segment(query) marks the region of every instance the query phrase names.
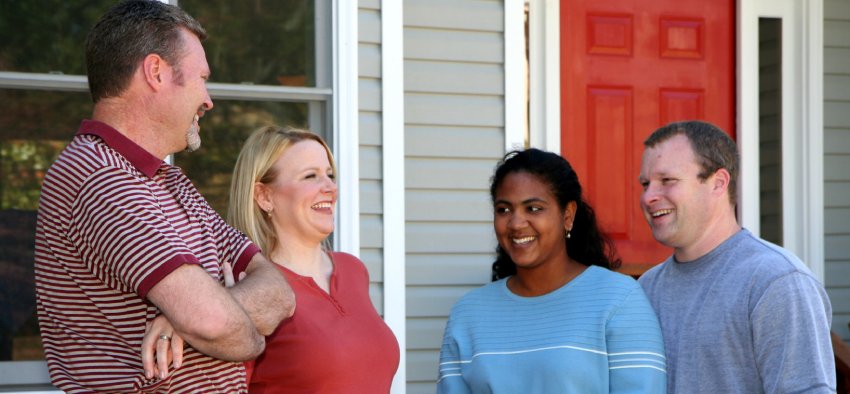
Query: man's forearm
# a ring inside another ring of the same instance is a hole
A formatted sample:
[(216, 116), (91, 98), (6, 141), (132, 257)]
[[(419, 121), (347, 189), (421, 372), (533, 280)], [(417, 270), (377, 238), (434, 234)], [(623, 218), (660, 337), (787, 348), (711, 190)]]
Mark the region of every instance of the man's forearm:
[(282, 320), (293, 315), (295, 308), (295, 298), (291, 288), (284, 277), (274, 266), (258, 253), (253, 258), (245, 272), (247, 276), (237, 282), (235, 286), (230, 289), (231, 293), (236, 300), (240, 304), (251, 319), (260, 334), (269, 336)]

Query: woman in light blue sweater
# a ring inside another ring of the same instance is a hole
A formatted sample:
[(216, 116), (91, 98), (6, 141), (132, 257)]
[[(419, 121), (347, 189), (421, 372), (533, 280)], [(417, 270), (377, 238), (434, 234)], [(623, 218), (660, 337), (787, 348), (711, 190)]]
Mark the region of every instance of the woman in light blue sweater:
[(453, 308), (445, 330), (440, 357), (437, 393), (666, 393), (666, 368), (663, 343), (657, 318), (640, 286), (632, 278), (608, 270), (619, 265), (612, 243), (599, 231), (593, 210), (582, 198), (582, 189), (575, 172), (564, 158), (553, 153), (530, 149), (508, 153), (496, 169), (490, 188), (494, 211), (494, 227), (499, 245), (493, 269), (494, 282), (466, 294)]

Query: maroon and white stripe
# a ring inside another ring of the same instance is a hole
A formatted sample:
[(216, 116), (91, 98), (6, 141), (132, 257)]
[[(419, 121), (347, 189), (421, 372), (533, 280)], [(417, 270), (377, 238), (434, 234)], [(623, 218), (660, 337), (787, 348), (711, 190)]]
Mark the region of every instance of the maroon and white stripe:
[[(257, 249), (246, 237), (225, 223), (197, 191), (180, 169), (139, 153), (140, 148), (103, 123), (85, 121), (79, 133), (50, 168), (43, 184), (36, 229), (35, 262), (37, 309), (46, 358), (54, 385), (68, 393), (97, 391), (120, 392), (246, 392), (245, 373), (242, 364), (217, 361), (190, 348), (186, 348), (184, 365), (165, 381), (145, 379), (139, 355), (146, 323), (159, 313), (144, 297), (156, 283), (182, 264), (199, 264), (219, 281), (221, 262), (235, 263), (237, 272), (244, 268)], [(149, 160), (161, 163), (153, 173), (146, 173), (141, 169), (156, 169)]]

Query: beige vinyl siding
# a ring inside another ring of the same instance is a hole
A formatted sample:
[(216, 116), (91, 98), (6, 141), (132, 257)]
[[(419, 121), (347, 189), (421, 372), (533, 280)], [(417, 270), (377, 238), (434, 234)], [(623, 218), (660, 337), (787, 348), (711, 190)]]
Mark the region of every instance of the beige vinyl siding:
[(847, 326), (850, 321), (850, 0), (825, 0), (824, 5), (824, 144), (825, 263), (825, 282), (833, 307), (833, 329), (846, 341), (850, 340), (850, 331)]
[(454, 302), (468, 291), (488, 282), (495, 241), (493, 234), (488, 190), (493, 168), (504, 151), (504, 64), (503, 5), (501, 1), (461, 0), (410, 0), (404, 2), (405, 162), (406, 271), (407, 300), (407, 393), (434, 393), (439, 353), (445, 321)]
[[(360, 180), (359, 184), (360, 218), (360, 257), (368, 269), (370, 277), (370, 294), (372, 301), (379, 313), (383, 315), (383, 228), (382, 211), (381, 114), (381, 25), (380, 4), (378, 0), (361, 0), (358, 4), (358, 85), (359, 117), (358, 121), (359, 137), (359, 162)], [(346, 126), (341, 124), (341, 132), (346, 132)]]

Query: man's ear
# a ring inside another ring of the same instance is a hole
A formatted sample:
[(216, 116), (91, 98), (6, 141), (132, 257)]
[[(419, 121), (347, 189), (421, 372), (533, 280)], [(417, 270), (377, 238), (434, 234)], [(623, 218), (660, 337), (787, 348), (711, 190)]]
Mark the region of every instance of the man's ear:
[(718, 193), (725, 194), (728, 189), (731, 180), (731, 176), (729, 172), (724, 168), (718, 169), (712, 177), (713, 191)]
[(168, 72), (167, 70), (168, 66), (166, 62), (158, 54), (148, 54), (143, 60), (142, 66), (141, 68), (146, 82), (151, 88), (156, 91), (160, 90), (163, 84), (166, 79), (164, 74)]

